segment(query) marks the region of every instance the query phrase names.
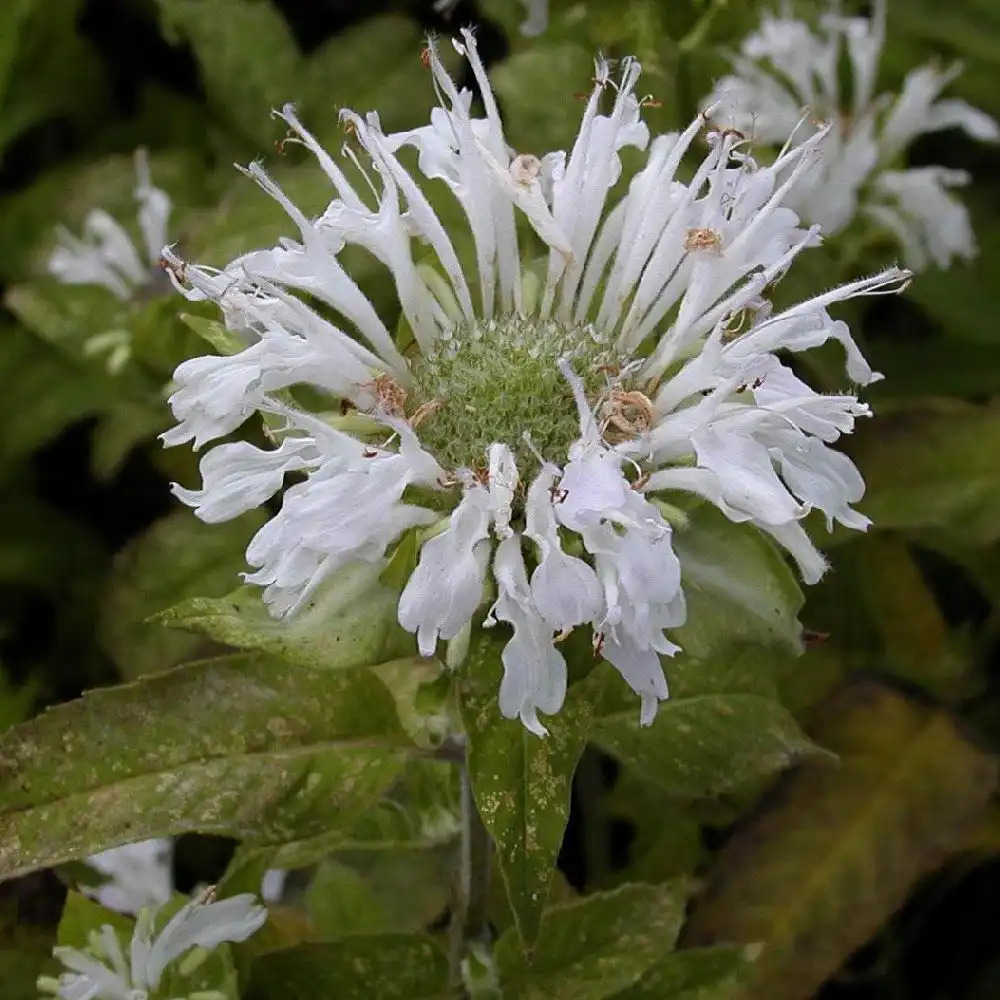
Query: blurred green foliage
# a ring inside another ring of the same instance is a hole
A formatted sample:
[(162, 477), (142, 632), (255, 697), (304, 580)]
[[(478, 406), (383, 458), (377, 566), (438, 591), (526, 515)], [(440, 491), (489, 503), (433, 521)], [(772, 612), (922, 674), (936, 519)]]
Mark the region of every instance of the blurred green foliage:
[[(148, 147), (153, 180), (174, 200), (170, 234), (194, 260), (216, 265), (288, 231), (281, 210), (230, 166), (258, 156), (308, 215), (331, 197), (326, 179), (267, 114), (289, 100), (332, 152), (343, 142), (338, 108), (377, 109), (387, 131), (423, 123), (433, 98), (420, 57), (423, 31), (450, 27), (432, 5), (244, 0), (6, 0), (0, 11), (0, 284), (0, 733), (52, 704), (117, 680), (144, 681), (62, 706), (9, 733), (0, 744), (0, 874), (17, 876), (127, 839), (200, 830), (242, 839), (222, 885), (239, 892), (271, 865), (311, 872), (302, 914), (275, 907), (263, 936), (226, 954), (228, 990), (238, 969), (248, 998), (447, 996), (448, 960), (439, 925), (450, 896), (442, 850), (455, 832), (457, 797), (448, 765), (420, 756), (434, 744), (426, 707), (466, 723), (479, 811), (494, 840), (503, 892), (490, 897), (497, 970), (506, 996), (582, 998), (988, 1000), (1000, 990), (995, 750), (1000, 742), (1000, 358), (995, 322), (1000, 302), (1000, 151), (947, 132), (920, 141), (910, 161), (970, 169), (975, 181), (964, 193), (982, 250), (975, 262), (921, 274), (901, 300), (854, 303), (843, 312), (885, 380), (868, 394), (877, 414), (848, 445), (869, 486), (863, 509), (876, 522), (867, 537), (832, 536), (830, 575), (804, 596), (770, 549), (721, 520), (688, 539), (690, 617), (657, 728), (638, 734), (634, 706), (599, 668), (577, 682), (544, 744), (498, 717), (496, 650), (477, 649), (453, 686), (372, 622), (392, 619), (392, 581), (371, 579), (333, 588), (289, 628), (272, 622), (248, 590), (233, 591), (254, 519), (207, 527), (173, 504), (167, 483), (195, 479), (195, 457), (161, 449), (155, 436), (170, 425), (163, 392), (173, 367), (212, 339), (212, 312), (170, 296), (162, 280), (128, 303), (93, 288), (59, 286), (43, 272), (56, 224), (76, 230), (93, 207), (132, 225), (133, 149)], [(524, 9), (512, 0), (458, 6), (451, 23), (481, 20), (480, 39), (515, 147), (539, 153), (571, 144), (595, 51), (641, 58), (654, 129), (686, 124), (761, 8), (743, 0), (552, 0), (550, 30), (535, 40), (517, 34)], [(890, 90), (927, 58), (967, 63), (950, 91), (1000, 118), (1000, 7), (995, 0), (893, 0), (880, 84)], [(54, 941), (108, 918), (73, 894), (62, 918), (34, 905), (60, 892), (34, 876), (0, 884), (0, 979), (10, 1000), (30, 997)], [(875, 242), (848, 256), (832, 243), (805, 256), (781, 290), (796, 297), (884, 264), (893, 250)], [(392, 287), (367, 263), (354, 274), (384, 315), (393, 314)], [(928, 953), (962, 946), (960, 968), (928, 965)], [(733, 592), (759, 587), (754, 613), (734, 612)], [(794, 657), (797, 616), (813, 634), (804, 657)], [(820, 380), (831, 370), (821, 353), (808, 362)], [(178, 667), (236, 646), (246, 652)], [(822, 5), (804, 0), (795, 8), (815, 18)]]

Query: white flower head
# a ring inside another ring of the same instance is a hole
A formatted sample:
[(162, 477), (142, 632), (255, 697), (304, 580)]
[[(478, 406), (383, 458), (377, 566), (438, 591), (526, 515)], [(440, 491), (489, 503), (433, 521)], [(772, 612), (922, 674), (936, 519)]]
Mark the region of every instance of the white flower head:
[[(885, 0), (874, 0), (871, 19), (842, 16), (836, 6), (822, 16), (815, 28), (789, 15), (765, 13), (758, 29), (746, 38), (732, 60), (733, 74), (720, 79), (709, 99), (719, 123), (728, 122), (763, 144), (801, 143), (819, 125), (828, 130), (821, 164), (787, 201), (805, 220), (821, 224), (826, 235), (836, 234), (860, 215), (871, 218), (897, 239), (908, 266), (918, 270), (932, 264), (946, 268), (954, 258), (970, 259), (978, 252), (966, 209), (950, 189), (968, 182), (966, 173), (942, 168), (897, 169), (907, 147), (917, 136), (957, 127), (978, 141), (1000, 141), (1000, 128), (991, 117), (961, 100), (939, 97), (961, 68), (957, 65), (942, 70), (930, 64), (909, 72), (898, 95), (875, 93), (878, 65), (885, 38)], [(845, 60), (852, 70), (849, 89), (841, 86), (840, 67)]]
[(50, 274), (61, 282), (68, 284), (92, 284), (102, 286), (122, 300), (128, 300), (160, 275), (160, 252), (166, 241), (171, 202), (167, 194), (152, 184), (146, 150), (140, 149), (135, 153), (136, 182), (133, 192), (137, 208), (137, 221), (142, 243), (138, 248), (126, 229), (103, 209), (93, 209), (85, 218), (81, 237), (74, 235), (61, 226), (57, 231), (57, 244), (49, 256), (47, 267)]
[[(91, 935), (87, 948), (56, 947), (53, 953), (66, 969), (58, 978), (42, 976), (37, 984), (40, 990), (64, 1000), (148, 1000), (155, 995), (167, 968), (195, 949), (203, 949), (206, 954), (224, 942), (243, 942), (266, 922), (267, 912), (250, 894), (238, 895), (216, 902), (206, 893), (186, 904), (157, 931), (156, 911), (148, 907), (140, 911), (127, 953), (112, 926), (108, 925)], [(188, 961), (184, 972), (189, 975), (196, 963)]]
[[(277, 513), (250, 543), (247, 555), (273, 614), (293, 615), (328, 577), (356, 563), (383, 565), (404, 533), (412, 530), (420, 547), (416, 567), (402, 589), (397, 617), (428, 656), (442, 639), (460, 641), (493, 597), (485, 623), (505, 634), (500, 709), (538, 734), (565, 698), (566, 668), (557, 640), (575, 626), (592, 630), (595, 651), (616, 667), (641, 700), (641, 720), (649, 723), (668, 690), (660, 662), (679, 648), (667, 633), (685, 621), (684, 570), (655, 494), (676, 489), (704, 497), (733, 520), (756, 526), (792, 553), (807, 580), (819, 578), (825, 563), (799, 523), (812, 508), (855, 529), (868, 524), (852, 507), (864, 489), (856, 468), (831, 446), (869, 411), (852, 393), (824, 396), (801, 381), (780, 357), (834, 340), (843, 345), (850, 381), (865, 384), (876, 379), (844, 325), (827, 311), (845, 299), (899, 289), (909, 274), (894, 268), (776, 312), (767, 296), (802, 251), (818, 242), (818, 227), (804, 228), (786, 201), (816, 166), (824, 132), (788, 149), (770, 166), (757, 166), (734, 134), (717, 135), (687, 183), (678, 169), (706, 122), (701, 115), (682, 133), (650, 137), (635, 90), (640, 65), (600, 61), (572, 151), (536, 155), (511, 149), (471, 32), (456, 42), (478, 82), (485, 114), (473, 115), (471, 93), (457, 89), (430, 43), (429, 66), (441, 103), (424, 127), (385, 135), (376, 116), (342, 113), (350, 138), (343, 166), (321, 148), (288, 105), (279, 113), (295, 137), (314, 153), (330, 181), (332, 200), (318, 218), (307, 218), (257, 165), (249, 175), (285, 207), (300, 236), (245, 255), (218, 272), (176, 262), (175, 281), (187, 296), (213, 299), (249, 345), (231, 357), (197, 358), (178, 367), (171, 404), (179, 422), (164, 441), (202, 445), (230, 433), (256, 411), (270, 415), (275, 448), (217, 443), (202, 460), (203, 488), (175, 490), (206, 522), (235, 517), (279, 492), (286, 471), (297, 474)], [(351, 244), (371, 253), (395, 282), (406, 338), (397, 340), (339, 261), (340, 251)], [(432, 186), (449, 190), (465, 218), (464, 232), (448, 231), (428, 198)], [(323, 420), (291, 400), (302, 383), (330, 397)], [(623, 184), (620, 151), (646, 150), (644, 167)], [(322, 304), (322, 313), (303, 304), (301, 292)]]

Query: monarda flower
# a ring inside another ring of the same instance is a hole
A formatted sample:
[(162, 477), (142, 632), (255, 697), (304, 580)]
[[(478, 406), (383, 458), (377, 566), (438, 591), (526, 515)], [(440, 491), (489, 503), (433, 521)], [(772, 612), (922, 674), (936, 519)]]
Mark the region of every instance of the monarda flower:
[[(859, 530), (869, 522), (852, 508), (865, 487), (854, 465), (830, 446), (869, 410), (854, 394), (820, 395), (800, 380), (778, 355), (839, 341), (852, 382), (865, 384), (877, 378), (829, 307), (848, 298), (900, 288), (908, 274), (894, 268), (775, 313), (766, 296), (800, 253), (820, 240), (783, 202), (814, 166), (823, 133), (787, 151), (770, 166), (758, 167), (735, 135), (716, 133), (689, 183), (678, 180), (678, 167), (706, 125), (701, 115), (682, 133), (650, 137), (635, 90), (641, 67), (627, 58), (616, 69), (601, 59), (572, 151), (537, 156), (511, 150), (472, 34), (463, 31), (460, 46), (480, 87), (484, 116), (472, 114), (472, 93), (458, 90), (430, 45), (429, 64), (442, 104), (421, 129), (385, 135), (376, 116), (342, 115), (361, 152), (346, 147), (362, 181), (354, 184), (286, 106), (279, 115), (324, 168), (336, 195), (319, 218), (307, 218), (256, 164), (246, 172), (288, 211), (300, 237), (237, 259), (220, 272), (185, 264), (166, 251), (176, 282), (190, 299), (213, 299), (247, 346), (234, 356), (194, 358), (177, 367), (171, 405), (179, 424), (164, 435), (166, 445), (204, 444), (235, 431), (253, 412), (266, 414), (276, 446), (265, 450), (246, 442), (218, 443), (201, 459), (202, 489), (174, 488), (205, 522), (225, 521), (267, 501), (293, 472), (298, 480), (248, 547), (249, 576), (275, 616), (295, 615), (325, 579), (354, 563), (384, 564), (405, 533), (415, 533), (420, 556), (399, 597), (398, 618), (426, 657), (482, 619), (507, 633), (499, 700), (503, 714), (544, 735), (538, 713), (556, 713), (566, 693), (566, 666), (557, 639), (578, 626), (591, 629), (595, 650), (616, 668), (641, 699), (641, 721), (649, 724), (667, 690), (660, 658), (678, 650), (668, 631), (685, 622), (684, 569), (673, 550), (670, 493), (704, 497), (732, 519), (765, 532), (791, 553), (807, 582), (819, 579), (825, 564), (800, 523), (809, 510)], [(392, 273), (402, 316), (395, 337), (340, 262), (342, 249), (362, 246)], [(466, 221), (446, 227), (429, 199), (451, 193)], [(649, 149), (642, 169), (624, 185), (620, 152)], [(301, 384), (328, 401), (329, 413), (307, 411), (293, 394)]]
[(135, 153), (136, 183), (133, 192), (137, 208), (137, 221), (142, 240), (142, 249), (137, 248), (125, 227), (102, 209), (92, 209), (84, 219), (82, 236), (75, 236), (64, 227), (58, 227), (56, 234), (56, 245), (48, 258), (47, 269), (52, 276), (65, 284), (92, 284), (104, 287), (121, 300), (127, 300), (161, 274), (159, 263), (160, 250), (166, 241), (171, 201), (166, 193), (152, 184), (146, 152), (140, 149)]
[[(899, 96), (875, 93), (878, 65), (885, 39), (885, 0), (874, 0), (872, 18), (844, 17), (836, 7), (821, 17), (817, 30), (789, 15), (765, 14), (758, 30), (747, 37), (731, 60), (733, 74), (720, 79), (709, 101), (718, 105), (719, 118), (762, 144), (804, 143), (817, 126), (827, 133), (821, 164), (787, 201), (805, 220), (821, 224), (827, 237), (846, 228), (860, 213), (897, 239), (909, 267), (948, 266), (955, 257), (971, 259), (978, 251), (966, 208), (950, 191), (969, 182), (967, 172), (938, 166), (901, 169), (906, 149), (918, 136), (957, 127), (976, 139), (993, 142), (1000, 139), (1000, 128), (991, 117), (958, 99), (939, 99), (941, 93), (960, 71), (958, 64), (942, 70), (930, 64), (909, 72)], [(850, 85), (846, 92), (841, 85), (841, 65), (850, 65)]]
[[(55, 947), (53, 955), (66, 969), (57, 977), (41, 976), (37, 984), (40, 992), (65, 1000), (152, 1000), (157, 994), (166, 973), (171, 972), (175, 979), (183, 980), (191, 976), (212, 950), (224, 943), (245, 941), (265, 923), (268, 914), (248, 893), (216, 901), (208, 893), (186, 904), (164, 923), (157, 920), (157, 908), (144, 908), (139, 914), (129, 944), (125, 947), (110, 924), (91, 934), (86, 948)], [(199, 991), (192, 995), (200, 1000), (225, 1000), (226, 992)], [(185, 1000), (187, 993), (180, 997), (171, 989), (170, 996)]]

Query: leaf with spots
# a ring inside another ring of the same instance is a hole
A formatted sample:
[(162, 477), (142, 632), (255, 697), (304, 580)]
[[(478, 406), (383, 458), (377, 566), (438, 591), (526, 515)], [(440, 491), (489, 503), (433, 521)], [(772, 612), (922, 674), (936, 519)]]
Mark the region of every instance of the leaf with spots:
[(427, 936), (398, 934), (355, 934), (343, 940), (308, 944), (263, 955), (252, 963), (244, 1000), (411, 1000), (442, 1000), (449, 995), (447, 958), (439, 946)]
[(725, 1000), (735, 1000), (749, 968), (762, 949), (758, 946), (751, 945), (743, 948), (722, 946), (718, 947), (681, 950), (666, 956), (645, 973), (638, 982), (613, 996), (612, 1000)]
[(230, 835), (259, 845), (313, 837), (365, 810), (395, 781), (404, 764), (409, 741), (400, 723), (391, 694), (368, 669), (333, 671), (296, 667), (254, 655), (238, 655), (186, 666), (127, 685), (96, 691), (8, 731), (0, 740), (0, 878), (78, 858), (121, 843), (191, 831)]
[(499, 865), (522, 944), (529, 950), (535, 941), (568, 818), (572, 777), (588, 736), (588, 706), (574, 698), (572, 689), (561, 712), (545, 719), (550, 734), (543, 739), (527, 731), (519, 720), (505, 719), (500, 713), (496, 700), (502, 671), (500, 659), (503, 638), (480, 632), (474, 635), (464, 667), (459, 693), (460, 709), (468, 740), (467, 765), (477, 808), (496, 846)]
[(758, 943), (764, 946), (738, 995), (743, 1000), (806, 1000), (903, 904), (916, 882), (966, 845), (969, 832), (983, 815), (997, 784), (997, 760), (969, 741), (960, 724), (948, 711), (919, 703), (876, 682), (857, 682), (825, 700), (813, 727), (814, 738), (838, 754), (838, 762), (808, 762), (787, 777), (754, 818), (729, 841), (714, 866), (705, 891), (685, 930), (685, 943), (700, 945), (728, 942)]
[(534, 955), (527, 960), (513, 931), (506, 932), (497, 943), (496, 958), (505, 997), (515, 1000), (595, 1000), (614, 995), (638, 981), (642, 975), (675, 946), (684, 917), (685, 905), (693, 887), (689, 881), (681, 880), (660, 885), (626, 884), (611, 892), (592, 895), (546, 910)]
[(343, 668), (378, 663), (413, 653), (413, 639), (401, 630), (395, 620), (398, 593), (380, 583), (378, 564), (357, 564), (346, 568), (324, 584), (291, 621), (272, 619), (255, 588), (243, 587), (220, 599), (196, 598), (183, 602), (153, 617), (160, 624), (200, 633), (222, 643), (242, 649), (263, 650), (293, 665), (311, 668)]
[(735, 791), (820, 751), (801, 731), (793, 716), (770, 694), (774, 664), (788, 653), (764, 647), (731, 647), (702, 662), (681, 656), (675, 663), (664, 659), (672, 696), (662, 704), (652, 726), (640, 727), (636, 698), (607, 664), (600, 665), (580, 686), (580, 696), (592, 701), (594, 716), (592, 739), (614, 756), (631, 765), (668, 792), (681, 797), (705, 798)]

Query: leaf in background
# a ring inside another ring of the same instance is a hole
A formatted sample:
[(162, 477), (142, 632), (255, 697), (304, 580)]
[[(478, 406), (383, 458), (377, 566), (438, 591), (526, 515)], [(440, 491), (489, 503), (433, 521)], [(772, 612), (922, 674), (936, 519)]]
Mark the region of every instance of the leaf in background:
[(41, 0), (8, 0), (0, 9), (0, 106), (4, 101), (8, 83), (25, 24)]
[(664, 955), (673, 949), (678, 936), (692, 884), (684, 880), (662, 885), (624, 885), (610, 892), (593, 894), (546, 910), (536, 948), (530, 959), (525, 958), (516, 932), (508, 930), (496, 944), (495, 956), (505, 996), (511, 1000), (594, 1000), (611, 996), (634, 983)]
[(373, 935), (359, 934), (342, 941), (308, 944), (261, 956), (253, 963), (245, 994), (246, 1000), (397, 1000), (442, 1000), (448, 996), (448, 963), (445, 954), (433, 940), (426, 936), (393, 934)]
[(0, 439), (0, 475), (11, 470), (15, 462), (46, 444), (69, 426), (103, 409), (107, 402), (106, 381), (17, 326), (0, 322), (0, 380), (4, 387), (0, 400), (0, 425), (4, 429)]
[(613, 1000), (735, 1000), (750, 966), (760, 952), (759, 947), (749, 946), (745, 948), (723, 947), (682, 950), (667, 956), (646, 973), (638, 983), (614, 995)]
[(429, 70), (421, 64), (420, 54), (427, 41), (415, 20), (397, 15), (372, 16), (344, 29), (325, 41), (307, 57), (296, 81), (298, 91), (285, 99), (294, 102), (307, 127), (333, 153), (342, 145), (345, 136), (339, 117), (340, 108), (351, 109), (362, 115), (377, 110), (383, 131), (389, 132), (417, 127), (427, 120), (434, 98)]
[(957, 686), (969, 665), (968, 658), (961, 655), (949, 632), (947, 623), (916, 562), (904, 543), (898, 537), (877, 532), (858, 547), (860, 565), (859, 579), (882, 640), (886, 669), (944, 698), (957, 692)]
[(504, 109), (506, 139), (520, 152), (542, 156), (552, 150), (570, 150), (580, 126), (581, 103), (574, 98), (574, 91), (589, 92), (593, 70), (593, 52), (580, 45), (547, 43), (533, 46), (506, 59), (490, 72), (491, 82)]
[(67, 891), (52, 872), (40, 872), (21, 878), (0, 882), (0, 982), (5, 1000), (38, 1000), (37, 978), (41, 974), (56, 974), (60, 968), (51, 955)]
[(801, 652), (801, 628), (798, 618), (803, 600), (795, 575), (772, 542), (749, 525), (733, 523), (712, 506), (701, 504), (687, 516), (687, 523), (673, 533), (674, 547), (682, 568), (682, 580), (687, 606), (687, 620), (684, 626), (671, 630), (671, 637), (690, 657), (708, 657), (718, 648), (737, 643), (753, 643), (786, 649), (793, 654)]
[(985, 544), (1000, 538), (1000, 479), (997, 475), (996, 455), (1000, 452), (1000, 406), (967, 404), (951, 400), (928, 400), (881, 416), (872, 426), (860, 429), (850, 450), (866, 481), (868, 490), (860, 509), (874, 521), (878, 529), (922, 529), (932, 527), (946, 528), (970, 544)]
[(379, 583), (380, 565), (357, 563), (345, 568), (324, 583), (291, 621), (272, 618), (259, 596), (259, 588), (243, 587), (220, 599), (193, 598), (155, 616), (153, 620), (163, 625), (192, 631), (237, 648), (264, 650), (292, 664), (313, 668), (339, 668), (384, 662), (412, 651), (413, 639), (396, 624), (397, 593)]
[(58, 929), (58, 944), (65, 947), (86, 948), (91, 934), (98, 931), (105, 925), (110, 925), (125, 941), (130, 939), (135, 922), (132, 918), (107, 908), (78, 892), (70, 891), (67, 895), (65, 905)]
[(586, 742), (590, 707), (574, 698), (572, 688), (560, 712), (544, 719), (550, 734), (543, 739), (527, 731), (519, 719), (506, 719), (500, 714), (497, 699), (502, 668), (500, 658), (504, 637), (478, 631), (473, 636), (459, 684), (459, 703), (468, 745), (467, 767), (478, 811), (495, 844), (502, 875), (523, 947), (528, 951), (534, 944), (569, 814), (572, 777)]
[(98, 637), (126, 680), (169, 668), (186, 659), (208, 652), (204, 638), (179, 632), (148, 621), (149, 617), (170, 605), (197, 595), (209, 598), (227, 593), (241, 570), (246, 569), (245, 550), (252, 535), (266, 520), (262, 511), (253, 511), (225, 524), (204, 524), (188, 509), (179, 509), (159, 520), (134, 540), (117, 556), (98, 625)]
[(333, 822), (361, 812), (391, 785), (402, 767), (407, 741), (390, 694), (369, 670), (313, 670), (248, 655), (239, 655), (178, 668), (128, 685), (92, 692), (11, 730), (0, 739), (0, 877), (88, 855), (120, 843), (192, 831), (225, 834), (256, 842), (281, 842), (319, 834)]
[(766, 648), (733, 648), (712, 661), (698, 662), (686, 659), (674, 665), (664, 659), (665, 668), (674, 685), (671, 698), (661, 703), (657, 717), (650, 727), (640, 727), (637, 699), (608, 664), (601, 664), (580, 686), (579, 695), (593, 705), (592, 739), (614, 756), (637, 768), (649, 779), (676, 797), (702, 798), (731, 792), (784, 769), (801, 758), (821, 751), (803, 734), (791, 714), (774, 698), (758, 693), (771, 677), (782, 654)]
[(840, 757), (839, 764), (802, 765), (750, 823), (730, 840), (710, 875), (709, 885), (685, 932), (686, 943), (759, 942), (765, 946), (742, 997), (764, 1000), (805, 1000), (901, 905), (917, 880), (962, 846), (967, 833), (983, 811), (996, 785), (997, 763), (969, 742), (948, 712), (921, 705), (880, 685), (862, 682), (827, 701), (812, 735)]
[[(82, 0), (39, 0), (21, 21), (14, 44), (13, 60), (6, 68), (6, 93), (0, 88), (0, 159), (7, 145), (29, 128), (51, 117), (96, 109), (107, 99), (103, 67), (77, 24)], [(0, 21), (0, 38), (9, 26)], [(5, 0), (4, 7), (10, 7), (12, 0)]]
[(277, 7), (264, 0), (157, 0), (165, 33), (170, 37), (183, 39), (192, 46), (209, 101), (221, 119), (227, 120), (259, 146), (269, 148), (276, 137), (276, 128), (270, 117), (271, 110), (296, 99), (296, 78), (300, 70), (300, 56), (296, 43)]
[(447, 911), (454, 864), (455, 851), (401, 850), (385, 850), (328, 859), (322, 862), (306, 893), (306, 906), (322, 940), (330, 940), (360, 933), (417, 933), (429, 927)]

